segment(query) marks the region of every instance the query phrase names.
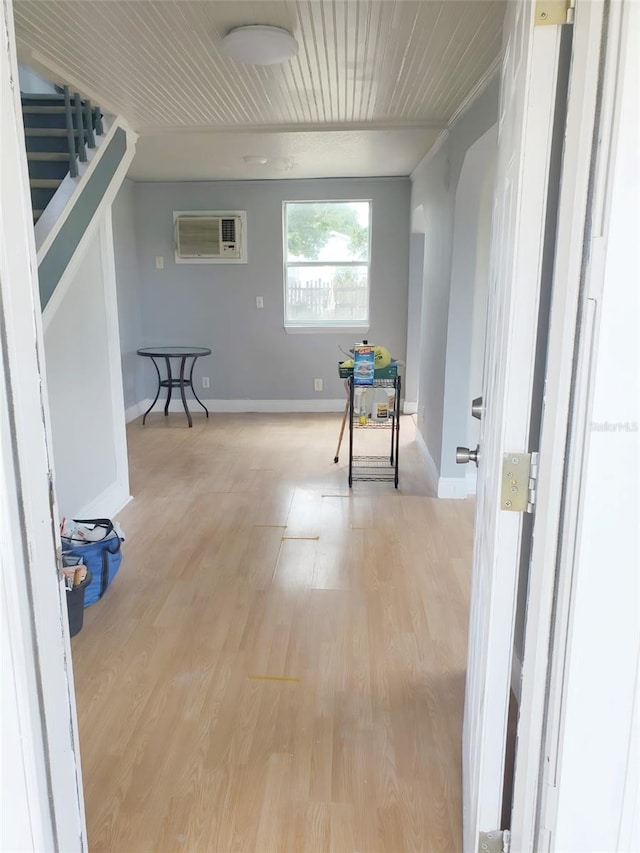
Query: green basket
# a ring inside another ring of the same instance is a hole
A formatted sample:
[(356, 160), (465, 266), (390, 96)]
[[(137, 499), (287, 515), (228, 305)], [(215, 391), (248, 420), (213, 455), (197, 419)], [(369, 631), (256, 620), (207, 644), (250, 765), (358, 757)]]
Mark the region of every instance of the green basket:
[[(374, 379), (382, 379), (395, 378), (398, 374), (398, 364), (392, 362), (387, 367), (380, 369), (376, 369), (374, 372)], [(339, 361), (339, 378), (346, 379), (353, 375), (353, 368), (343, 368)]]

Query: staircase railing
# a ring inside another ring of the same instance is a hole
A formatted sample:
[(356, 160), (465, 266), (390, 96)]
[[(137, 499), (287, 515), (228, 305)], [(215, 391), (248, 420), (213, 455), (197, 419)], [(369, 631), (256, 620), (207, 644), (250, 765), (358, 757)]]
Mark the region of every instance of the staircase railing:
[(88, 99), (83, 102), (79, 93), (75, 93), (72, 100), (68, 85), (63, 87), (67, 138), (69, 153), (69, 169), (71, 177), (78, 177), (78, 171), (77, 161), (87, 162), (86, 148), (92, 149), (96, 147), (95, 136), (103, 133), (101, 109), (92, 107), (91, 103)]
[(68, 147), (69, 155), (69, 166), (70, 176), (74, 178), (78, 176), (78, 172), (76, 154), (74, 133), (73, 114), (71, 106), (71, 100), (68, 86), (64, 86), (64, 100)]
[(79, 93), (71, 93), (67, 85), (56, 94), (23, 93), (22, 97), (27, 145), (34, 223), (38, 219), (64, 179), (66, 166), (70, 176), (75, 179), (79, 174), (79, 164), (88, 162), (87, 150), (96, 148), (96, 135), (103, 135), (102, 114), (98, 107), (94, 107), (88, 99), (83, 100)]

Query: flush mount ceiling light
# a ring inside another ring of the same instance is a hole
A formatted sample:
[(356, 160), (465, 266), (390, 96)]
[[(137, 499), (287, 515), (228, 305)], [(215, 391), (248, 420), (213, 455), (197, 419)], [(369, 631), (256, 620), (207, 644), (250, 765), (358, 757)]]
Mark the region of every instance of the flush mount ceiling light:
[(266, 165), (268, 161), (268, 158), (264, 156), (254, 155), (248, 155), (243, 157), (244, 162), (248, 165)]
[(270, 65), (285, 62), (292, 58), (297, 52), (298, 46), (297, 42), (290, 32), (280, 27), (261, 25), (249, 25), (232, 29), (223, 39), (223, 49), (229, 57), (240, 63), (256, 65)]

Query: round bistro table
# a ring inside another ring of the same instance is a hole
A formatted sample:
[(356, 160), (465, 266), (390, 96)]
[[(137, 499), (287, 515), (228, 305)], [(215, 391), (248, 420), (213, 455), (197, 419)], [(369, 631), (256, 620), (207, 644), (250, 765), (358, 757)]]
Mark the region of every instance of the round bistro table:
[[(185, 394), (185, 388), (190, 387), (196, 400), (204, 410), (208, 419), (209, 414), (207, 409), (197, 395), (193, 386), (192, 380), (195, 363), (199, 357), (211, 355), (211, 348), (200, 347), (166, 346), (141, 348), (136, 351), (139, 356), (150, 358), (156, 369), (158, 380), (158, 386), (155, 398), (143, 417), (143, 425), (145, 424), (146, 418), (156, 404), (162, 388), (167, 388), (167, 396), (163, 413), (167, 416), (173, 388), (179, 388), (189, 427), (192, 427), (192, 419)], [(167, 378), (163, 379), (156, 359), (164, 359), (166, 366)], [(171, 359), (180, 359), (179, 371), (177, 377), (172, 374)], [(185, 378), (187, 359), (192, 359), (187, 379)]]

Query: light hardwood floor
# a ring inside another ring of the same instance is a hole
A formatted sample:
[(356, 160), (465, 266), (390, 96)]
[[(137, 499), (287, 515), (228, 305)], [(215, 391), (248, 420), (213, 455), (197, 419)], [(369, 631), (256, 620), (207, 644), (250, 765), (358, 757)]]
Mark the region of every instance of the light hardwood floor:
[(196, 414), (191, 431), (182, 416), (153, 414), (143, 429), (139, 420), (128, 427), (133, 501), (118, 517), (127, 535), (122, 569), (104, 598), (86, 611), (84, 629), (72, 642), (90, 850), (135, 853), (154, 851), (382, 853), (457, 851), (461, 849), (461, 735), (473, 514), (471, 501), (439, 501), (431, 497), (413, 435), (412, 418), (402, 418), (400, 491), (385, 483), (357, 483), (350, 494), (346, 481), (346, 443), (338, 466), (333, 464), (339, 415), (212, 415), (208, 422)]

